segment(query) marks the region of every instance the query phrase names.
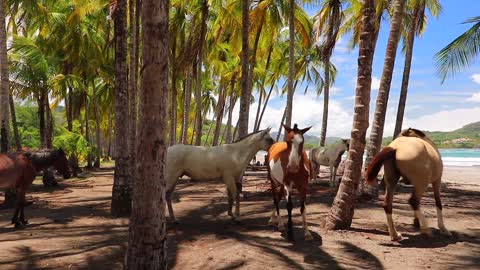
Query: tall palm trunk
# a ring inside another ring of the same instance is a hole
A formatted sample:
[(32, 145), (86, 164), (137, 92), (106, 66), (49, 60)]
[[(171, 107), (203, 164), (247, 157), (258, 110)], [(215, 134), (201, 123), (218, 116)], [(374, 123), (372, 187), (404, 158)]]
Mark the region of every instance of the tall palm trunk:
[(399, 101), (396, 119), (396, 123), (393, 136), (395, 139), (401, 131), (402, 128), (407, 96), (409, 80), (410, 73), (412, 60), (415, 36), (420, 18), (420, 16), (423, 20), (423, 15), (425, 7), (424, 3), (415, 9), (412, 23), (408, 32), (406, 48), (405, 59), (402, 81)]
[(135, 270), (167, 269), (167, 258), (165, 208), (165, 169), (167, 146), (167, 131), (168, 127), (167, 120), (168, 96), (168, 35), (169, 1), (143, 0), (142, 23), (144, 33), (143, 38), (143, 58), (144, 68), (141, 74), (142, 85), (141, 106), (141, 116), (138, 140), (137, 159), (135, 186), (133, 190), (133, 204), (132, 215), (130, 219), (130, 235), (128, 248), (126, 269)]
[(293, 99), (294, 93), (295, 59), (294, 55), (295, 49), (295, 31), (294, 18), (295, 4), (295, 0), (290, 0), (289, 13), (289, 69), (288, 82), (287, 99), (285, 121), (285, 125), (290, 127), (292, 123)]
[(114, 17), (115, 39), (115, 151), (115, 166), (114, 181), (112, 191), (112, 195), (111, 214), (116, 217), (126, 216), (130, 215), (132, 205), (131, 201), (132, 179), (130, 179), (128, 141), (128, 115), (128, 83), (127, 44), (127, 25), (126, 20), (127, 14), (126, 9), (127, 5), (126, 0), (117, 0), (117, 9)]
[[(264, 91), (263, 91), (266, 79), (266, 76), (265, 76), (262, 81), (260, 89), (260, 93), (258, 103), (255, 121), (254, 128), (254, 132), (258, 131), (259, 127), (260, 118), (260, 114), (262, 102)], [(270, 65), (272, 50), (273, 52), (273, 46), (274, 45), (270, 46), (269, 52), (266, 63), (266, 70), (268, 70)], [(266, 99), (267, 99), (267, 103), (271, 92), (271, 89), (270, 91)]]
[(279, 128), (276, 139), (277, 143), (279, 140), (282, 132), (283, 124), (284, 124), (287, 112), (287, 107), (285, 107), (284, 112), (282, 116), (281, 121), (279, 127)]
[(5, 151), (9, 151), (8, 150), (10, 142), (9, 136), (9, 92), (10, 94), (9, 85), (8, 58), (7, 55), (7, 45), (6, 47), (7, 39), (5, 21), (6, 17), (5, 16), (6, 1), (0, 1), (0, 81), (0, 130), (3, 130), (4, 133), (2, 139), (4, 144), (1, 148), (5, 148)]
[(129, 161), (130, 179), (135, 179), (136, 138), (137, 118), (137, 91), (138, 65), (138, 61), (139, 57), (137, 53), (137, 48), (138, 44), (137, 39), (137, 34), (136, 13), (139, 11), (135, 9), (136, 0), (129, 0), (129, 7), (130, 29), (130, 41), (129, 48), (130, 52), (129, 75), (128, 79), (129, 87), (129, 100), (128, 98), (129, 106), (128, 148), (129, 156)]
[[(89, 145), (93, 145), (91, 136), (90, 135), (90, 122), (89, 124), (90, 116), (89, 103), (88, 99), (88, 95), (85, 95), (85, 133), (86, 141), (87, 141)], [(87, 157), (87, 168), (92, 168), (92, 155), (90, 152)]]
[(233, 109), (234, 109), (237, 98), (234, 91), (235, 81), (235, 77), (233, 77), (231, 81), (231, 89), (230, 94), (228, 111), (226, 129), (225, 139), (225, 143), (231, 143), (233, 139), (232, 134), (232, 119)]
[(22, 147), (21, 145), (21, 141), (19, 132), (18, 127), (14, 102), (13, 95), (9, 95), (9, 104), (12, 122), (15, 144), (17, 151), (21, 151)]
[(46, 98), (43, 89), (40, 89), (40, 93), (37, 97), (37, 102), (39, 118), (39, 129), (41, 142), (41, 146), (42, 148), (46, 148), (46, 131), (45, 116), (45, 112), (44, 99)]
[(272, 84), (266, 97), (264, 103), (262, 110), (257, 123), (255, 131), (258, 131), (260, 129), (260, 125), (262, 121), (266, 108), (268, 104), (269, 100), (270, 97), (272, 92), (275, 85), (276, 84)]
[(176, 55), (176, 40), (175, 31), (172, 31), (173, 46), (172, 46), (170, 54), (171, 76), (171, 83), (170, 106), (170, 145), (176, 144), (176, 139), (177, 117), (177, 78)]
[(226, 92), (226, 87), (222, 86), (221, 91), (219, 96), (219, 100), (217, 106), (216, 118), (215, 129), (213, 138), (212, 142), (212, 146), (214, 146), (218, 145), (218, 141), (219, 139), (222, 121), (224, 113), (225, 102), (226, 96), (225, 98)]
[(65, 99), (66, 108), (67, 124), (67, 130), (71, 132), (73, 129), (73, 105), (72, 88), (68, 86), (67, 95)]
[(242, 0), (242, 39), (241, 68), (242, 72), (241, 83), (240, 110), (239, 114), (238, 127), (238, 137), (241, 138), (248, 134), (248, 130), (249, 114), (251, 94), (249, 90), (249, 80), (248, 75), (249, 48), (248, 40), (249, 24), (249, 0)]
[(96, 143), (96, 148), (94, 166), (96, 168), (100, 168), (101, 158), (101, 146), (100, 125), (100, 119), (98, 110), (97, 97), (95, 82), (93, 84), (93, 100), (92, 98), (93, 104), (95, 123)]
[(360, 37), (357, 81), (355, 105), (353, 125), (351, 135), (351, 143), (343, 177), (338, 191), (326, 220), (325, 228), (330, 229), (345, 229), (351, 226), (354, 210), (354, 204), (356, 197), (356, 192), (361, 174), (362, 163), (365, 144), (366, 131), (368, 127), (372, 64), (374, 52), (374, 43), (373, 45), (375, 19), (374, 0), (365, 0), (362, 12), (362, 28)]
[(188, 129), (189, 123), (189, 118), (191, 102), (192, 80), (192, 78), (191, 69), (188, 69), (187, 72), (186, 76), (186, 80), (184, 96), (184, 106), (183, 113), (182, 134), (181, 143), (183, 144), (187, 144)]
[(48, 99), (48, 93), (47, 96), (44, 100), (45, 102), (44, 107), (45, 105), (46, 119), (46, 131), (45, 136), (46, 148), (51, 149), (52, 147), (53, 128), (54, 122), (53, 123), (53, 118)]
[(324, 97), (323, 115), (322, 120), (322, 126), (320, 140), (320, 146), (325, 146), (326, 136), (328, 121), (329, 100), (330, 80), (330, 61), (329, 57), (327, 57), (324, 62), (325, 70), (325, 74), (324, 83), (325, 83), (323, 91)]
[[(391, 28), (387, 45), (383, 71), (376, 103), (376, 105), (372, 127), (367, 152), (367, 156), (365, 164), (366, 168), (368, 166), (378, 152), (382, 143), (385, 119), (392, 77), (400, 34), (400, 29), (404, 13), (405, 0), (394, 0), (393, 5), (394, 13), (392, 19)], [(378, 186), (363, 185), (363, 190), (372, 197), (374, 198), (378, 197)]]
[(201, 144), (202, 130), (202, 114), (201, 107), (202, 99), (201, 78), (201, 63), (199, 62), (194, 68), (195, 72), (194, 73), (195, 81), (196, 81), (194, 94), (196, 107), (195, 105), (195, 119), (194, 124), (195, 144), (197, 146)]

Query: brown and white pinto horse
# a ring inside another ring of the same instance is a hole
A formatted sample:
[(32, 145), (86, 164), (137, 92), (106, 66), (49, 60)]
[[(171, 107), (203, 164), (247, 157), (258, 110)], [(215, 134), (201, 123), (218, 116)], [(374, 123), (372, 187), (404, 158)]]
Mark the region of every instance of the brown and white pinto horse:
[(287, 136), (286, 141), (276, 143), (269, 149), (268, 156), (268, 175), (271, 182), (271, 186), (275, 208), (272, 212), (271, 218), (268, 224), (273, 224), (277, 221), (279, 230), (283, 230), (284, 226), (279, 209), (279, 202), (284, 194), (287, 201), (288, 221), (287, 235), (289, 240), (293, 240), (293, 229), (291, 213), (293, 206), (291, 195), (294, 187), (300, 194), (301, 211), (303, 222), (304, 236), (306, 240), (312, 239), (312, 236), (308, 229), (306, 218), (305, 202), (311, 171), (310, 163), (306, 153), (303, 148), (304, 142), (303, 134), (307, 132), (311, 127), (299, 130), (296, 123), (293, 129), (284, 125)]
[(435, 201), (437, 209), (437, 222), (441, 233), (445, 235), (451, 235), (444, 224), (442, 212), (442, 205), (440, 197), (441, 181), (443, 170), (443, 163), (439, 152), (435, 144), (420, 130), (410, 128), (405, 130), (394, 140), (390, 144), (377, 154), (368, 167), (366, 174), (368, 182), (374, 182), (383, 164), (384, 167), (384, 176), (386, 188), (384, 207), (387, 219), (389, 233), (392, 241), (397, 241), (402, 239), (402, 235), (397, 232), (393, 223), (392, 214), (393, 191), (398, 181), (400, 176), (406, 178), (414, 187), (409, 203), (414, 211), (415, 217), (415, 222), (419, 222), (421, 231), (428, 235), (432, 235), (424, 215), (420, 209), (420, 202), (424, 192), (429, 184), (432, 184)]

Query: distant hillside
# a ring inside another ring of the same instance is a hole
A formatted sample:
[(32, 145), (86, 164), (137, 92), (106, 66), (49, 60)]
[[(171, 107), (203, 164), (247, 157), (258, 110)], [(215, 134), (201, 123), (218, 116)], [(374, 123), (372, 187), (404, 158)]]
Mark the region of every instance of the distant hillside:
[[(480, 148), (480, 122), (476, 122), (467, 125), (459, 129), (449, 132), (442, 132), (434, 131), (436, 132), (425, 131), (426, 134), (436, 143), (439, 148)], [(384, 138), (384, 145), (388, 144), (392, 139), (392, 137)]]
[[(307, 149), (311, 149), (317, 147), (318, 147), (319, 142), (320, 138), (316, 136), (305, 134), (304, 138), (305, 140), (304, 147)], [(326, 144), (332, 144), (337, 142), (342, 138), (338, 137), (327, 137), (326, 140)], [(276, 139), (278, 132), (272, 132), (271, 135), (274, 139)], [(281, 141), (283, 138), (282, 136), (279, 140)]]

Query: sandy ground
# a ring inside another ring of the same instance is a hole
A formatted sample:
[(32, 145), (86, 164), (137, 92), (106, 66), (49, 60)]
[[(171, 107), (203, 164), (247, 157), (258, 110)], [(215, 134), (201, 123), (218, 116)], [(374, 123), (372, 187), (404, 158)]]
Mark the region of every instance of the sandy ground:
[[(266, 225), (273, 205), (264, 171), (248, 171), (244, 188), (247, 197), (242, 200), (242, 221), (238, 224), (231, 221), (226, 214), (225, 186), (218, 182), (191, 182), (185, 178), (177, 187), (174, 208), (181, 225), (169, 225), (168, 238), (169, 268), (175, 269), (480, 269), (480, 168), (446, 168), (443, 195), (445, 224), (454, 234), (450, 238), (439, 235), (438, 230), (434, 229), (434, 237), (430, 239), (420, 234), (411, 226), (413, 215), (407, 202), (411, 188), (404, 186), (398, 187), (394, 202), (394, 220), (399, 231), (405, 238), (399, 242), (391, 242), (388, 236), (385, 216), (380, 202), (357, 203), (351, 231), (323, 231), (322, 224), (333, 200), (334, 191), (327, 187), (328, 172), (322, 172), (320, 182), (312, 185), (307, 203), (308, 221), (314, 240), (304, 241), (298, 207), (294, 209), (295, 242), (288, 242), (276, 228)], [(128, 237), (128, 219), (111, 219), (109, 212), (113, 171), (109, 169), (88, 173), (85, 177), (63, 181), (57, 189), (45, 189), (38, 180), (27, 197), (34, 203), (25, 210), (30, 223), (24, 230), (14, 230), (10, 222), (12, 209), (0, 210), (0, 269), (121, 269), (123, 257)], [(429, 190), (421, 203), (432, 228), (437, 229), (433, 196)], [(282, 203), (282, 213), (286, 216), (286, 211)]]

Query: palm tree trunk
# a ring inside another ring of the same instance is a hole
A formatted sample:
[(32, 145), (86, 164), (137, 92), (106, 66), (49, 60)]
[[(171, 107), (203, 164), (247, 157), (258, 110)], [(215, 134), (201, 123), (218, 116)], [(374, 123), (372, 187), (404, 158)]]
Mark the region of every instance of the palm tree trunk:
[(258, 122), (255, 131), (258, 131), (260, 129), (260, 125), (262, 121), (263, 117), (264, 114), (272, 92), (275, 85), (274, 82), (271, 86), (266, 98), (264, 102), (264, 103)]
[(231, 85), (232, 87), (231, 93), (230, 94), (228, 111), (227, 122), (226, 126), (225, 143), (231, 143), (233, 139), (232, 134), (232, 118), (233, 110), (235, 106), (236, 100), (237, 99), (233, 90), (235, 83), (235, 79), (232, 79)]
[(139, 130), (137, 156), (137, 166), (135, 185), (133, 192), (133, 204), (132, 215), (130, 219), (130, 234), (127, 255), (126, 269), (139, 270), (167, 269), (167, 246), (165, 210), (165, 168), (167, 148), (167, 132), (168, 128), (167, 119), (168, 97), (168, 35), (169, 1), (143, 0), (142, 7), (144, 33), (143, 38), (143, 59), (145, 68), (141, 75), (142, 84), (141, 110), (142, 110)]
[(65, 99), (66, 108), (67, 124), (67, 128), (70, 133), (73, 129), (73, 105), (72, 98), (73, 100), (72, 93), (72, 88), (68, 86), (68, 90), (67, 95)]
[(182, 127), (182, 144), (187, 144), (189, 117), (191, 102), (192, 81), (192, 78), (191, 69), (188, 69), (186, 76), (187, 76), (186, 81), (185, 91), (184, 98), (184, 111)]
[(0, 128), (4, 133), (2, 139), (4, 144), (5, 151), (8, 151), (9, 146), (10, 142), (9, 121), (9, 96), (10, 92), (9, 87), (9, 73), (8, 68), (7, 45), (7, 38), (5, 22), (6, 17), (5, 16), (6, 1), (1, 1), (0, 4), (0, 80), (0, 108), (3, 108), (0, 111)]
[(374, 52), (374, 45), (372, 41), (374, 37), (375, 17), (374, 0), (365, 0), (362, 13), (362, 28), (360, 37), (357, 81), (355, 105), (353, 125), (351, 136), (351, 142), (347, 161), (345, 167), (344, 174), (338, 191), (326, 220), (325, 228), (330, 229), (345, 229), (351, 226), (354, 210), (354, 204), (356, 197), (356, 192), (361, 174), (362, 163), (365, 144), (366, 131), (368, 127), (372, 64)]
[(45, 105), (46, 119), (46, 131), (45, 135), (46, 147), (49, 149), (53, 148), (52, 147), (53, 127), (54, 124), (53, 121), (52, 113), (50, 107), (48, 99), (48, 94), (47, 92), (46, 97), (44, 100), (45, 102), (44, 107)]
[(18, 129), (18, 125), (17, 121), (15, 108), (13, 96), (11, 95), (10, 94), (9, 99), (10, 111), (11, 115), (13, 130), (14, 134), (15, 144), (17, 151), (21, 151), (22, 149), (20, 135)]
[(294, 20), (295, 0), (290, 0), (289, 13), (289, 71), (288, 80), (287, 101), (286, 108), (285, 125), (290, 127), (292, 123), (293, 98), (294, 94), (295, 58), (294, 59), (295, 45), (295, 29)]
[(95, 83), (93, 83), (93, 105), (94, 109), (95, 125), (96, 131), (95, 129), (96, 135), (96, 143), (97, 147), (96, 152), (96, 157), (94, 163), (94, 167), (96, 168), (100, 168), (101, 158), (101, 146), (100, 125), (100, 119), (98, 111), (97, 96), (97, 94), (95, 88)]
[(194, 68), (194, 78), (196, 78), (195, 93), (194, 92), (196, 106), (195, 107), (195, 116), (194, 127), (195, 141), (195, 145), (201, 145), (202, 129), (202, 113), (201, 106), (202, 102), (201, 77), (201, 63), (199, 62)]
[(329, 99), (330, 79), (330, 61), (329, 57), (327, 57), (324, 62), (325, 70), (324, 93), (324, 105), (323, 109), (322, 126), (320, 140), (320, 146), (325, 146), (327, 128), (328, 122)]
[(241, 85), (242, 92), (240, 98), (240, 108), (238, 126), (238, 137), (241, 138), (248, 134), (248, 130), (249, 114), (251, 94), (249, 91), (249, 83), (248, 72), (249, 63), (248, 65), (249, 51), (248, 37), (249, 29), (249, 0), (242, 0), (242, 39), (241, 68), (242, 72)]
[(171, 86), (170, 109), (170, 145), (176, 144), (176, 139), (177, 117), (177, 78), (176, 55), (176, 38), (174, 34), (176, 31), (172, 31), (173, 37), (172, 35), (173, 42), (170, 54), (171, 72)]
[[(254, 127), (254, 132), (258, 131), (260, 124), (259, 126), (260, 118), (260, 112), (262, 103), (263, 95), (264, 91), (263, 91), (266, 79), (266, 76), (265, 76), (262, 81), (261, 87), (260, 88), (260, 92), (257, 109)], [(266, 70), (268, 70), (270, 65), (271, 55), (273, 50), (273, 46), (270, 46), (269, 52), (266, 63)], [(267, 98), (267, 103), (268, 101), (268, 99), (271, 92), (271, 89), (270, 91)]]
[[(396, 119), (396, 123), (393, 136), (395, 139), (401, 131), (403, 123), (404, 114), (406, 106), (406, 102), (408, 89), (409, 79), (411, 67), (413, 52), (414, 43), (417, 26), (418, 17), (421, 12), (422, 7), (415, 9), (415, 14), (408, 33), (407, 40), (405, 59), (402, 81), (399, 101)], [(423, 5), (423, 10), (425, 7)]]
[(131, 211), (132, 204), (131, 199), (132, 182), (130, 176), (129, 164), (128, 137), (128, 111), (128, 83), (127, 44), (127, 21), (126, 23), (127, 14), (126, 9), (127, 5), (126, 0), (117, 0), (117, 6), (114, 18), (115, 50), (115, 151), (115, 164), (114, 181), (112, 191), (111, 213), (114, 217), (129, 216)]
[(283, 115), (280, 123), (279, 128), (276, 139), (277, 143), (279, 141), (282, 131), (283, 126), (281, 125), (284, 124), (287, 112), (287, 107), (285, 107)]
[(37, 102), (39, 118), (39, 129), (40, 133), (41, 145), (42, 148), (46, 148), (46, 134), (45, 115), (45, 110), (44, 101), (45, 97), (43, 89), (41, 89), (39, 95), (38, 97), (37, 95)]
[[(90, 117), (89, 108), (88, 95), (85, 95), (85, 136), (87, 141), (89, 145), (93, 145), (92, 142), (92, 140), (90, 134), (90, 127), (89, 123)], [(92, 155), (90, 152), (87, 157), (87, 168), (92, 168)]]
[(205, 147), (208, 143), (208, 139), (211, 133), (212, 128), (214, 125), (214, 121), (216, 117), (216, 115), (215, 113), (212, 117), (211, 121), (210, 119), (210, 124), (207, 132), (205, 140), (203, 144)]
[(226, 87), (222, 86), (222, 88), (219, 96), (219, 100), (217, 106), (215, 129), (212, 143), (212, 147), (218, 145), (218, 141), (219, 139), (222, 122), (223, 117), (224, 113), (226, 94)]
[(136, 47), (138, 43), (137, 40), (137, 34), (136, 13), (139, 11), (135, 9), (136, 0), (129, 0), (130, 35), (130, 39), (129, 50), (130, 50), (129, 77), (128, 84), (129, 82), (129, 100), (128, 98), (129, 106), (129, 118), (128, 143), (129, 159), (130, 179), (135, 179), (135, 173), (136, 143), (137, 111), (138, 113), (137, 104), (137, 92), (138, 64), (138, 58)]
[[(385, 119), (388, 102), (389, 94), (397, 50), (400, 34), (400, 28), (402, 23), (405, 0), (395, 0), (393, 3), (394, 13), (392, 18), (391, 29), (389, 36), (383, 70), (378, 94), (376, 103), (376, 107), (367, 151), (367, 156), (365, 164), (366, 168), (368, 166), (378, 152), (382, 143), (384, 126)], [(365, 192), (373, 198), (378, 198), (378, 187), (375, 185), (362, 185)]]

